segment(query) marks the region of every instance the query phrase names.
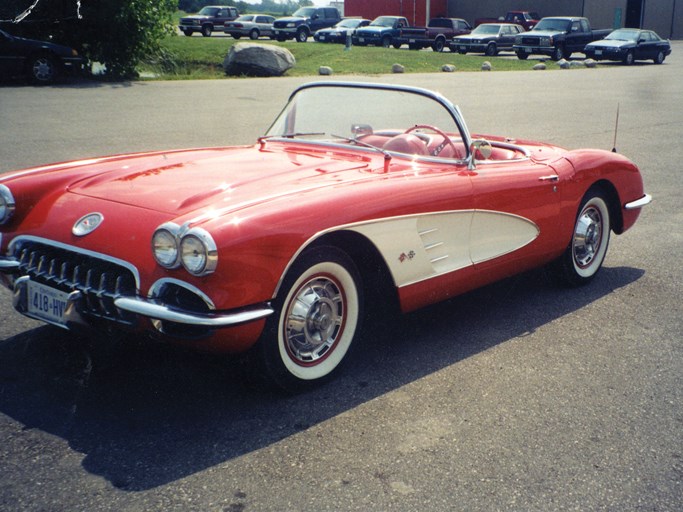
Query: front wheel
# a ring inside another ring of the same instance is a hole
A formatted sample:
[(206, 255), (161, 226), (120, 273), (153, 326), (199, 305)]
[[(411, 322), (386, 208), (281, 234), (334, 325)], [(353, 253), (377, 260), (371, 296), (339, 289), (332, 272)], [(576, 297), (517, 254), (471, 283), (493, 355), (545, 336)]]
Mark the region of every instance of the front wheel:
[(212, 27), (208, 25), (204, 25), (206, 26), (202, 26), (201, 31), (202, 36), (206, 37), (210, 37), (212, 33)]
[(486, 56), (496, 56), (498, 52), (497, 47), (495, 43), (490, 43), (487, 47), (485, 53)]
[(275, 303), (275, 314), (270, 317), (258, 345), (265, 377), (267, 381), (289, 391), (298, 391), (314, 386), (331, 378), (341, 367), (360, 331), (363, 305), (363, 295), (360, 274), (352, 260), (342, 251), (334, 247), (319, 247), (303, 253), (287, 274)]
[(308, 32), (304, 29), (299, 29), (296, 34), (296, 38), (297, 42), (301, 42), (302, 43), (307, 41), (308, 37)]
[(381, 46), (385, 48), (389, 48), (391, 46), (392, 38), (389, 36), (384, 36), (381, 41)]
[(634, 52), (630, 49), (626, 54), (623, 59), (623, 64), (626, 65), (632, 65), (634, 62)]
[(597, 190), (589, 190), (581, 203), (576, 220), (571, 241), (565, 252), (556, 263), (557, 276), (561, 282), (570, 286), (578, 286), (589, 283), (601, 268), (607, 252), (609, 242), (611, 225), (609, 209), (607, 202)]
[(561, 60), (564, 56), (565, 55), (563, 47), (559, 46), (558, 46), (556, 47), (555, 47), (552, 53), (551, 58), (553, 61), (557, 61)]
[(55, 60), (50, 55), (39, 55), (31, 58), (29, 62), (28, 68), (31, 80), (37, 84), (51, 84), (56, 80), (58, 73), (58, 68)]

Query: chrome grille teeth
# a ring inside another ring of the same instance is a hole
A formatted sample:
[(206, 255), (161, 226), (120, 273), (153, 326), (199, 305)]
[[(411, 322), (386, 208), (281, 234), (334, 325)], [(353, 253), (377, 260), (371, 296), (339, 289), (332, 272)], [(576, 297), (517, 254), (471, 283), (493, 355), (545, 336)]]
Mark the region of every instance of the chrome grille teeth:
[(128, 325), (135, 324), (136, 315), (117, 309), (114, 304), (115, 299), (122, 296), (132, 296), (136, 294), (135, 277), (127, 268), (112, 262), (89, 255), (84, 255), (61, 248), (56, 248), (44, 243), (30, 241), (20, 244), (15, 249), (23, 274), (38, 282), (69, 292), (77, 290), (82, 293), (82, 313), (100, 318), (111, 320)]

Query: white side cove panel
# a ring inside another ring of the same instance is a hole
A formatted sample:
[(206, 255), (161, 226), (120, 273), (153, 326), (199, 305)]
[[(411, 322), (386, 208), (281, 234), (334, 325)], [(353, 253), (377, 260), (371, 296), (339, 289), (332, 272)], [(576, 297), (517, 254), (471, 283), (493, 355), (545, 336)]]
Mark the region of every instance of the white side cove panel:
[(493, 211), (476, 211), (473, 220), (470, 237), (470, 253), (473, 263), (480, 263), (512, 252), (525, 246), (538, 237), (540, 231), (536, 224), (522, 217)]
[(537, 226), (529, 220), (506, 213), (470, 210), (453, 211), (392, 218), (351, 226), (347, 228), (362, 234), (372, 241), (378, 248), (387, 264), (397, 286), (401, 287), (457, 270), (515, 251), (533, 241), (540, 234)]

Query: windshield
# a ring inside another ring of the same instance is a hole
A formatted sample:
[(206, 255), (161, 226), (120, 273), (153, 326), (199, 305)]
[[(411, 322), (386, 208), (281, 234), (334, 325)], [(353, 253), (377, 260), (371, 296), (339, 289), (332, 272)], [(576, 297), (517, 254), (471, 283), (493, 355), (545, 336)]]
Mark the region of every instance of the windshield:
[(353, 28), (357, 27), (360, 22), (360, 20), (354, 19), (345, 19), (336, 24), (335, 27), (342, 28)]
[(608, 35), (605, 39), (610, 40), (632, 41), (636, 41), (640, 32), (633, 30), (616, 30)]
[[(266, 137), (282, 137), (294, 139), (303, 139), (324, 143), (354, 143), (366, 147), (370, 146), (388, 151), (446, 158), (463, 158), (465, 153), (463, 140), (469, 137), (461, 122), (456, 121), (461, 117), (456, 107), (443, 98), (427, 91), (405, 87), (377, 86), (357, 84), (321, 82), (298, 90), (268, 131)], [(456, 151), (454, 147), (444, 148), (447, 144), (444, 134), (460, 149)], [(407, 138), (410, 142), (405, 146), (400, 146)], [(407, 130), (411, 137), (401, 137)]]
[(304, 7), (306, 8), (301, 8), (296, 11), (293, 15), (295, 17), (301, 17), (306, 18), (310, 17), (315, 13), (316, 9), (315, 7)]
[(549, 18), (545, 18), (538, 23), (533, 29), (535, 31), (549, 31), (568, 32), (571, 25), (571, 21), (562, 19)]
[(393, 27), (394, 22), (396, 18), (386, 17), (378, 17), (369, 24), (372, 26)]
[(497, 34), (499, 30), (499, 26), (497, 25), (483, 24), (484, 25), (480, 25), (473, 30), (471, 34)]
[(205, 7), (200, 10), (198, 14), (201, 15), (210, 16), (214, 16), (218, 13), (219, 9), (220, 8), (210, 7)]

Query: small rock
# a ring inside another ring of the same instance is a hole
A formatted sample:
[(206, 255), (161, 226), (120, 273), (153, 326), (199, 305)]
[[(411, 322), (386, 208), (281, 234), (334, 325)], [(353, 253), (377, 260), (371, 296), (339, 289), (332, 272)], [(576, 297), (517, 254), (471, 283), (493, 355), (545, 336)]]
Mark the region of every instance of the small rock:
[(319, 69), (319, 75), (328, 76), (333, 74), (333, 71), (331, 67), (327, 66), (320, 66)]
[(587, 59), (584, 62), (585, 67), (590, 68), (594, 68), (597, 66), (597, 62), (593, 59), (589, 59), (591, 58)]
[(392, 65), (392, 73), (404, 73), (405, 71), (405, 67), (402, 65), (397, 63)]
[(557, 61), (557, 65), (562, 69), (569, 69), (570, 65), (568, 61), (564, 59), (560, 59), (562, 60)]
[(546, 70), (547, 68), (546, 64), (542, 62), (534, 65), (532, 69), (535, 70)]
[(490, 62), (489, 61), (485, 61), (482, 63), (481, 70), (484, 71), (490, 71), (492, 70), (492, 66)]
[(456, 70), (456, 66), (451, 64), (446, 64), (441, 67), (443, 72), (453, 72)]

